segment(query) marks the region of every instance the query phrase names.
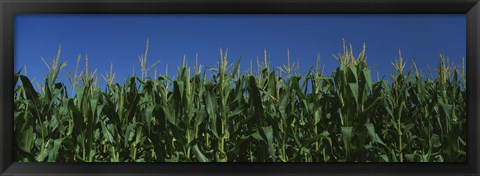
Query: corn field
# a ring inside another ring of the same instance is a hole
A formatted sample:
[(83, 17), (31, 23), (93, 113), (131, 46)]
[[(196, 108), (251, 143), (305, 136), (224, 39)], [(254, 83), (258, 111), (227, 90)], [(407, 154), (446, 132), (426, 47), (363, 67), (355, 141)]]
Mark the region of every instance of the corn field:
[[(390, 80), (378, 79), (374, 82), (365, 54), (365, 44), (358, 55), (354, 55), (352, 49), (343, 44), (343, 52), (335, 56), (339, 63), (338, 67), (329, 75), (323, 73), (318, 65), (306, 74), (297, 74), (298, 64), (291, 64), (288, 56), (288, 64), (282, 67), (272, 68), (265, 55), (264, 63), (257, 63), (258, 70), (255, 74), (252, 67), (245, 73), (240, 72), (240, 59), (233, 63), (228, 62), (227, 51), (221, 51), (217, 67), (206, 70), (196, 63), (192, 68), (185, 63), (178, 67), (177, 75), (171, 78), (167, 75), (148, 75), (152, 68), (146, 65), (148, 42), (146, 50), (141, 59), (141, 77), (133, 76), (120, 83), (115, 82), (115, 73), (100, 74), (107, 86), (102, 90), (99, 85), (98, 71), (88, 69), (88, 57), (86, 67), (78, 75), (78, 63), (74, 74), (66, 73), (70, 81), (69, 86), (56, 80), (66, 64), (59, 61), (61, 49), (53, 61), (46, 65), (50, 70), (43, 83), (36, 89), (30, 79), (20, 72), (15, 74), (14, 105), (14, 159), (19, 162), (462, 162), (466, 161), (466, 101), (465, 70), (449, 64), (448, 60), (441, 54), (436, 72), (426, 78), (412, 61), (412, 68), (406, 69), (406, 64), (401, 55), (392, 63), (395, 71), (390, 75)], [(208, 78), (206, 72), (212, 73)]]

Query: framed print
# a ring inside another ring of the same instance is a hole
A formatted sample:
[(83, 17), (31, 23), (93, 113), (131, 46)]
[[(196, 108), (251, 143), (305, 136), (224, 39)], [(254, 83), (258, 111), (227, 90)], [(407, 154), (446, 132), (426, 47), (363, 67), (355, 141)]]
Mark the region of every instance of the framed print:
[(0, 152), (0, 171), (4, 176), (23, 175), (479, 175), (479, 88), (479, 46), (480, 8), (477, 0), (452, 0), (426, 1), (392, 0), (333, 1), (327, 0), (295, 1), (191, 1), (145, 0), (65, 1), (0, 0), (1, 21)]

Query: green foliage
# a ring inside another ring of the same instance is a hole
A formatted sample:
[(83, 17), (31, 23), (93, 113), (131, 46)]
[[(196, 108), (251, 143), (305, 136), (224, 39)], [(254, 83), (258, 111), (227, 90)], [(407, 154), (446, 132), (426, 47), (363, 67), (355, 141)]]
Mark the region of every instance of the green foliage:
[(404, 65), (401, 58), (393, 64), (398, 71), (391, 75), (391, 83), (385, 80), (373, 81), (366, 63), (365, 44), (357, 58), (344, 46), (344, 52), (336, 57), (341, 65), (329, 76), (316, 72), (299, 75), (292, 74), (290, 66), (284, 77), (275, 74), (267, 65), (261, 66), (257, 77), (250, 74), (238, 74), (239, 62), (229, 66), (227, 60), (227, 52), (221, 56), (216, 73), (208, 79), (196, 65), (193, 77), (190, 68), (185, 64), (178, 68), (178, 74), (172, 81), (164, 74), (153, 79), (149, 78), (146, 69), (142, 70), (142, 77), (129, 77), (124, 84), (113, 83), (113, 78), (104, 78), (108, 83), (105, 91), (98, 90), (94, 74), (88, 75), (88, 68), (84, 71), (82, 85), (71, 88), (76, 91), (73, 97), (68, 97), (67, 90), (63, 83), (56, 83), (57, 74), (64, 66), (53, 67), (45, 80), (44, 93), (37, 93), (26, 75), (16, 74), (14, 79), (20, 84), (15, 87), (14, 105), (15, 160), (21, 162), (242, 162), (461, 162), (466, 160), (466, 99), (465, 80), (461, 77), (462, 73), (446, 64), (442, 55), (438, 73), (438, 80), (426, 79), (416, 71), (403, 74)]

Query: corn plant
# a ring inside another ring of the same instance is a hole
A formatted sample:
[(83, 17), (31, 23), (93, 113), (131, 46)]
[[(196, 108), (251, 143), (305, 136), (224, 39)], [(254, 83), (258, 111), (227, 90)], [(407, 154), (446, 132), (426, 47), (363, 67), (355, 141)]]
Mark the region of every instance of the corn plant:
[[(86, 67), (78, 74), (79, 55), (74, 74), (67, 73), (71, 88), (56, 80), (60, 72), (67, 64), (61, 61), (61, 48), (51, 63), (45, 62), (49, 72), (45, 79), (41, 90), (35, 89), (25, 70), (15, 74), (14, 105), (15, 159), (20, 162), (461, 162), (466, 160), (466, 87), (464, 66), (460, 69), (454, 65), (444, 56), (440, 55), (436, 76), (425, 77), (413, 60), (411, 69), (407, 68), (405, 59), (399, 54), (392, 64), (395, 71), (388, 80), (378, 78), (375, 82), (371, 77), (371, 68), (367, 65), (366, 44), (356, 55), (351, 45), (347, 47), (344, 40), (342, 53), (334, 56), (340, 64), (330, 75), (323, 73), (318, 55), (315, 68), (304, 74), (299, 73), (299, 64), (290, 62), (290, 50), (287, 50), (287, 64), (276, 68), (270, 67), (270, 59), (265, 49), (263, 63), (257, 62), (256, 74), (250, 60), (250, 67), (245, 74), (240, 74), (240, 58), (233, 62), (228, 59), (228, 50), (221, 49), (218, 64), (215, 68), (203, 69), (196, 56), (193, 70), (185, 60), (177, 69), (177, 76), (168, 76), (168, 65), (164, 74), (157, 74), (156, 62), (147, 67), (148, 39), (145, 51), (140, 58), (140, 77), (133, 74), (122, 83), (115, 82), (116, 77), (111, 64), (109, 73), (101, 75), (106, 83), (104, 91), (100, 89), (97, 70), (88, 69), (88, 56), (85, 56)], [(153, 77), (147, 73), (153, 67), (155, 71)]]

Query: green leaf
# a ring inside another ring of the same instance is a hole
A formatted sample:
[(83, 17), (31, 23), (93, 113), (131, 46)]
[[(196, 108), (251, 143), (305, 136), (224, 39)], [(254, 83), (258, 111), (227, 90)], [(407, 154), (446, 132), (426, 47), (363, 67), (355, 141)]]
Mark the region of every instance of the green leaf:
[(210, 162), (210, 161), (200, 150), (197, 144), (196, 143), (193, 147), (196, 157), (199, 160), (197, 161), (204, 162)]
[(262, 127), (263, 133), (262, 132), (263, 138), (267, 140), (268, 150), (270, 154), (271, 157), (275, 159), (276, 156), (275, 153), (276, 152), (275, 147), (273, 143), (273, 131), (272, 126), (267, 126), (269, 127)]
[(21, 75), (19, 76), (22, 83), (23, 87), (24, 88), (27, 99), (31, 100), (34, 103), (35, 107), (39, 107), (40, 106), (40, 102), (38, 96), (38, 94), (33, 87), (30, 81), (26, 76)]
[(49, 149), (48, 156), (48, 162), (53, 162), (57, 161), (57, 155), (58, 155), (61, 144), (64, 138), (59, 138), (61, 139), (55, 139), (53, 142), (53, 147), (50, 151)]
[(351, 127), (341, 127), (342, 136), (345, 149), (347, 157), (348, 157), (351, 149), (351, 140), (353, 136), (353, 128)]
[(162, 106), (160, 107), (162, 108), (165, 118), (166, 116), (167, 121), (174, 125), (178, 124), (176, 123), (176, 119), (172, 114), (170, 111), (170, 109), (166, 107)]
[(358, 100), (359, 93), (358, 88), (358, 84), (356, 83), (350, 83), (348, 84), (352, 94), (354, 98), (357, 105), (358, 105), (359, 101)]
[(366, 123), (365, 126), (367, 129), (368, 130), (368, 134), (372, 140), (376, 143), (378, 143), (385, 146), (387, 145), (380, 139), (379, 135), (375, 132), (375, 128), (372, 123)]

